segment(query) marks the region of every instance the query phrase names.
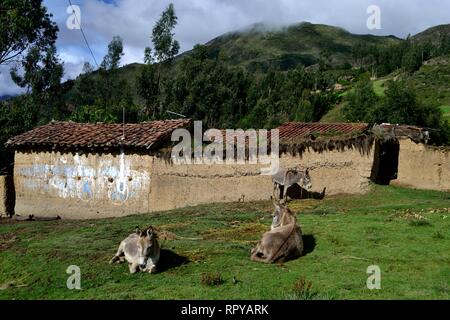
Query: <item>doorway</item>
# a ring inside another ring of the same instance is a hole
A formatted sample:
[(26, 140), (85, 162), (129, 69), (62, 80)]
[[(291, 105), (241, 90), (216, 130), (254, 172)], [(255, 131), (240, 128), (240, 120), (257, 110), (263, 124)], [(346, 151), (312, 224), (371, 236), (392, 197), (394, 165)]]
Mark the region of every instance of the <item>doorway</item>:
[(374, 159), (371, 176), (371, 179), (374, 183), (382, 185), (389, 185), (391, 181), (397, 179), (398, 173), (398, 166), (400, 146), (398, 141), (382, 142), (377, 141), (375, 145)]

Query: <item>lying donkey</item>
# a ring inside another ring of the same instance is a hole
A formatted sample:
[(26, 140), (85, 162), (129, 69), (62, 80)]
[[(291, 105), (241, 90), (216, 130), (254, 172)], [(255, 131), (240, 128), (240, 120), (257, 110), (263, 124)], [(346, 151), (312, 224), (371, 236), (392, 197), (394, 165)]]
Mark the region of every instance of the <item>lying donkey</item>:
[(151, 225), (147, 229), (141, 230), (137, 226), (135, 233), (131, 234), (120, 243), (118, 250), (114, 257), (110, 260), (110, 264), (124, 262), (126, 259), (129, 264), (130, 273), (135, 273), (140, 270), (144, 272), (155, 273), (156, 271), (156, 264), (158, 263), (160, 256), (160, 247), (157, 239), (157, 235)]
[(303, 251), (303, 244), (301, 228), (297, 223), (295, 215), (289, 210), (285, 204), (274, 202), (275, 210), (273, 214), (273, 219), (270, 231), (266, 232), (263, 236), (261, 240), (252, 251), (251, 260), (269, 263), (282, 262), (299, 257)]

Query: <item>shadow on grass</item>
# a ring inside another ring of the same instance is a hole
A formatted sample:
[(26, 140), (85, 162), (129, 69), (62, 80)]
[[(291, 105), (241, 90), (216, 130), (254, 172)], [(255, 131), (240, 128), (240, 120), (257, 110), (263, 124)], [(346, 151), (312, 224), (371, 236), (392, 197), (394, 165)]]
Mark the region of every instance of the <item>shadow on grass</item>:
[(157, 271), (159, 273), (164, 272), (170, 269), (175, 268), (188, 263), (190, 262), (188, 258), (181, 256), (170, 250), (166, 249), (161, 249), (160, 254), (160, 259), (158, 264)]
[(304, 247), (303, 253), (302, 256), (305, 256), (313, 251), (316, 245), (316, 241), (314, 236), (309, 234), (310, 235), (304, 235), (302, 236)]
[[(326, 188), (323, 189), (322, 192), (311, 192), (301, 187), (300, 187), (297, 183), (288, 188), (287, 195), (290, 199), (295, 199), (299, 200), (304, 199), (313, 199), (322, 200), (325, 198), (326, 192)], [(281, 189), (285, 187), (281, 186), (280, 191), (280, 198), (281, 196)]]

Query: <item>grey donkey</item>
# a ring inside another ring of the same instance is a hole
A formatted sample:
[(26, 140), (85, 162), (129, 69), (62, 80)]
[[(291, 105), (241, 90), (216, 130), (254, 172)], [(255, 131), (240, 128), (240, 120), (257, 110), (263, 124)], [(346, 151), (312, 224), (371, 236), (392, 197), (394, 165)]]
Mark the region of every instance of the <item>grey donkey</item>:
[(289, 210), (287, 206), (278, 202), (274, 202), (275, 209), (273, 215), (271, 230), (263, 234), (262, 239), (251, 252), (251, 260), (268, 263), (283, 262), (300, 257), (304, 248), (301, 229), (297, 222), (296, 216)]
[(305, 171), (294, 169), (280, 169), (276, 174), (272, 175), (272, 179), (274, 186), (273, 192), (275, 196), (276, 191), (280, 189), (280, 186), (283, 186), (283, 190), (282, 194), (280, 198), (286, 201), (287, 197), (287, 189), (291, 186), (297, 183), (308, 191), (312, 189), (312, 185), (311, 178), (309, 174), (309, 170), (307, 167)]
[(130, 273), (135, 273), (139, 271), (152, 273), (156, 273), (156, 267), (160, 257), (160, 246), (158, 242), (158, 237), (152, 226), (149, 226), (146, 230), (141, 230), (137, 226), (135, 232), (131, 234), (121, 242), (116, 254), (110, 261), (110, 263), (120, 263), (126, 261), (128, 261)]

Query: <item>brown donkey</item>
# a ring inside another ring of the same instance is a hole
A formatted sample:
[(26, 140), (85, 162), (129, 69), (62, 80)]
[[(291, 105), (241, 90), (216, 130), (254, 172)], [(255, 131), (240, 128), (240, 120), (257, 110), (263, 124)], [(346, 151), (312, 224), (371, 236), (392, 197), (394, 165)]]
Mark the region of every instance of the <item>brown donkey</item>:
[(301, 228), (297, 223), (295, 215), (289, 210), (285, 204), (274, 202), (275, 210), (273, 214), (273, 219), (270, 231), (264, 233), (261, 240), (251, 252), (251, 260), (255, 261), (259, 261), (267, 263), (283, 262), (300, 257), (303, 252), (303, 244)]

